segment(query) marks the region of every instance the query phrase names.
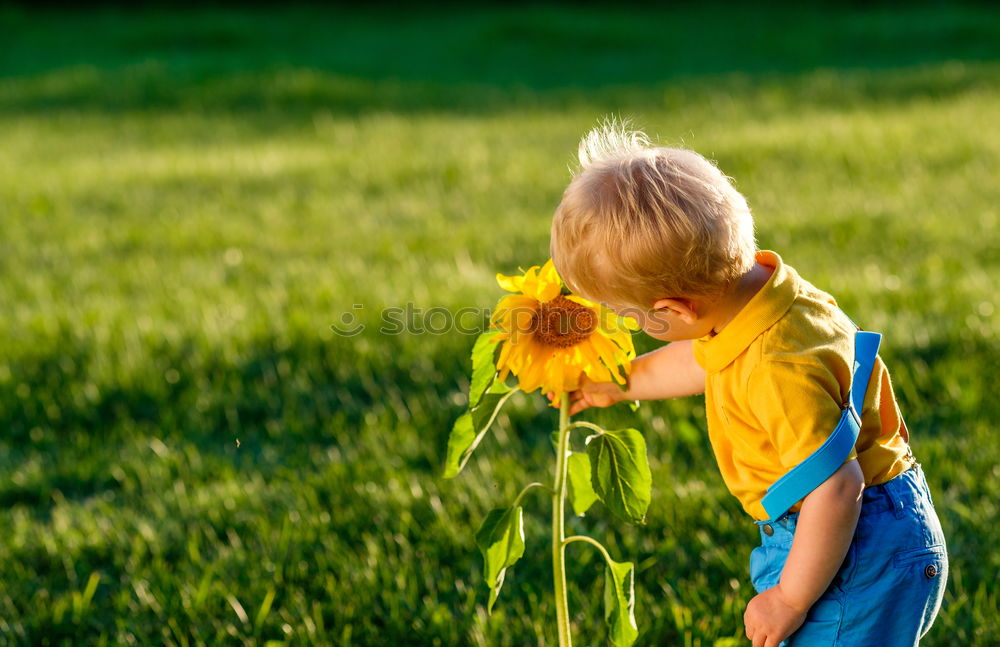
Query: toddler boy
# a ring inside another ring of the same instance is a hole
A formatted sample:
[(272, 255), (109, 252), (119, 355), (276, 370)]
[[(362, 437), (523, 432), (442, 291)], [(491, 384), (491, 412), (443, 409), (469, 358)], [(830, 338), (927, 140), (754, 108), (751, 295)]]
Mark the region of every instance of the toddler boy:
[(750, 556), (751, 580), (758, 593), (748, 604), (744, 618), (746, 636), (758, 647), (838, 645), (914, 646), (929, 628), (939, 609), (947, 576), (946, 545), (920, 465), (915, 462), (886, 367), (877, 357), (860, 411), (860, 430), (853, 451), (836, 471), (782, 516), (772, 520), (761, 502), (769, 486), (813, 454), (833, 432), (848, 402), (854, 369), (854, 325), (830, 295), (814, 287), (772, 251), (756, 251), (751, 213), (744, 198), (715, 166), (693, 151), (652, 146), (644, 134), (609, 125), (590, 132), (580, 144), (581, 168), (567, 187), (553, 219), (551, 250), (556, 268), (570, 290), (636, 319), (647, 334), (671, 343), (634, 360), (627, 392), (614, 385), (588, 382), (571, 395), (572, 412), (625, 400), (659, 399), (704, 393), (709, 436), (724, 482), (758, 524), (762, 543)]

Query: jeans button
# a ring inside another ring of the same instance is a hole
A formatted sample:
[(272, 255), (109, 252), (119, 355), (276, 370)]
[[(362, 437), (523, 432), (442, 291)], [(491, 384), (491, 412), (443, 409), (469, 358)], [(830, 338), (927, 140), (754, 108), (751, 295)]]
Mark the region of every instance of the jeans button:
[(925, 577), (929, 579), (933, 578), (937, 575), (938, 571), (937, 567), (933, 564), (929, 564), (924, 568), (924, 573)]
[(763, 531), (765, 535), (769, 536), (773, 536), (774, 532), (773, 527), (769, 524), (765, 524), (762, 528)]

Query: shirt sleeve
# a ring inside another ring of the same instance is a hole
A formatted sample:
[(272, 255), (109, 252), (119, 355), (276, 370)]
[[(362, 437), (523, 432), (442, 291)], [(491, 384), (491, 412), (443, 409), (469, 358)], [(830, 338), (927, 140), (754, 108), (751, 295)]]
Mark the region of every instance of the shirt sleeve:
[[(765, 359), (755, 367), (750, 376), (748, 391), (751, 410), (767, 434), (784, 469), (789, 470), (807, 458), (826, 441), (836, 427), (842, 414), (842, 403), (846, 402), (848, 390), (842, 387), (832, 369), (817, 359), (805, 359), (801, 361), (769, 360)], [(853, 448), (847, 460), (857, 457)], [(848, 367), (842, 367), (842, 371), (849, 371)]]

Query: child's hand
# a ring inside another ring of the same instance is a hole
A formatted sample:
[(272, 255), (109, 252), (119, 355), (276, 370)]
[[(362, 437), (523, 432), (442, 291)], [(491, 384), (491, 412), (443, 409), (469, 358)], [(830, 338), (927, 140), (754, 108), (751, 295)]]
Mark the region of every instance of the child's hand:
[[(591, 407), (607, 407), (623, 400), (623, 391), (617, 384), (606, 382), (594, 382), (583, 376), (581, 380), (581, 388), (572, 392), (568, 396), (571, 403), (570, 416)], [(553, 393), (547, 396), (552, 399)]]
[(746, 635), (752, 642), (754, 647), (778, 647), (779, 643), (790, 635), (802, 625), (806, 616), (806, 611), (802, 611), (792, 606), (785, 600), (779, 584), (754, 597), (748, 604), (744, 617)]

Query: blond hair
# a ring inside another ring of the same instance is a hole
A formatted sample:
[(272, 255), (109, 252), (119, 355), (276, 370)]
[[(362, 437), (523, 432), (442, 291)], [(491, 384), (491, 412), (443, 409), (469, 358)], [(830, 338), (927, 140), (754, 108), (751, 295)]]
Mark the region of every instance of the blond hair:
[(607, 303), (648, 308), (658, 299), (669, 297), (714, 297), (726, 293), (754, 264), (755, 247), (752, 216), (744, 198), (714, 164), (693, 151), (653, 146), (644, 132), (628, 130), (621, 122), (608, 121), (583, 137), (579, 151), (580, 169), (576, 172), (554, 214), (550, 252), (560, 275), (573, 292)]

